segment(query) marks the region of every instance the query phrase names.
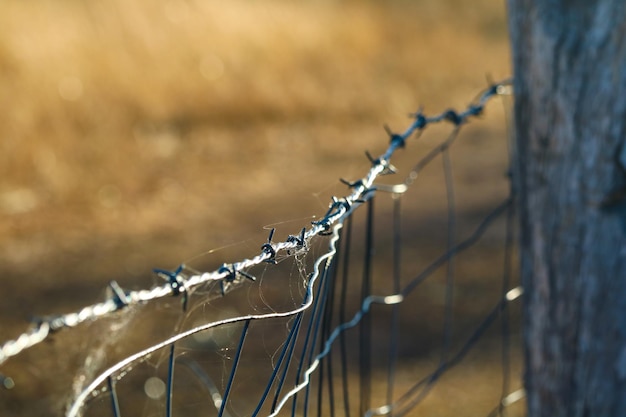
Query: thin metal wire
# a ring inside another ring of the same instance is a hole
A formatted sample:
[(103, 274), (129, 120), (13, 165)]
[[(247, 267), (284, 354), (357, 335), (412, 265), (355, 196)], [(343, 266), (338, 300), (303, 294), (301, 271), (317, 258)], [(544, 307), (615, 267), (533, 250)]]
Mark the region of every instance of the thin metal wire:
[(244, 344), (250, 325), (251, 319), (249, 319), (244, 321), (244, 325), (242, 330), (240, 339), (236, 353), (234, 358), (232, 367), (231, 371), (226, 387), (223, 397), (219, 412), (218, 413), (218, 417), (223, 417), (226, 409), (226, 405), (230, 394), (241, 356), (243, 349)]
[(304, 312), (301, 312), (296, 315), (296, 322), (294, 325), (295, 330), (295, 334), (290, 343), (289, 352), (287, 356), (287, 362), (286, 362), (280, 379), (278, 384), (274, 398), (272, 403), (271, 412), (274, 412), (278, 403), (282, 389), (286, 380), (287, 372), (289, 368), (291, 361), (294, 356), (294, 350), (296, 345), (296, 341), (301, 325)]
[[(441, 363), (446, 361), (452, 343), (453, 323), (454, 280), (455, 276), (455, 257), (452, 257), (446, 264), (446, 286), (444, 303), (445, 307), (444, 330), (441, 354)], [(452, 170), (449, 149), (445, 148), (442, 152), (442, 161), (447, 193), (446, 195), (448, 214), (447, 250), (450, 251), (454, 245), (456, 237), (456, 213), (454, 187), (454, 182), (452, 176)], [(459, 130), (457, 126), (452, 133), (454, 136), (458, 135)]]
[[(302, 314), (298, 314), (284, 344), (277, 362), (267, 384), (263, 394), (257, 406), (252, 414), (252, 417), (256, 417), (258, 415), (268, 396), (272, 386), (287, 355), (288, 351), (290, 352), (289, 358), (291, 358), (293, 351), (292, 345), (294, 347), (300, 325)], [(279, 383), (279, 388), (276, 393), (279, 394), (284, 378), (281, 378), (281, 383)], [(287, 370), (289, 361), (284, 369)]]
[[(321, 319), (321, 336), (320, 340), (326, 340), (330, 332), (332, 324), (334, 301), (334, 296), (336, 288), (336, 262), (328, 265), (328, 271), (324, 286), (326, 287), (324, 291), (323, 313)], [(328, 397), (330, 417), (334, 417), (334, 402), (332, 372), (332, 351), (328, 356), (323, 359), (317, 379), (317, 417), (322, 417), (324, 404), (324, 383), (328, 388)], [(340, 256), (340, 246), (338, 249), (337, 256)]]
[(171, 343), (170, 350), (168, 360), (168, 371), (166, 389), (166, 417), (172, 417), (173, 386), (174, 382), (175, 348), (175, 343)]
[[(314, 352), (314, 349), (318, 349), (318, 340), (324, 340), (325, 334), (324, 324), (328, 321), (328, 312), (332, 291), (332, 283), (333, 279), (334, 263), (327, 263), (324, 273), (325, 275), (320, 285), (324, 287), (322, 292), (322, 296), (320, 309), (320, 313), (316, 320), (316, 325), (315, 336), (312, 343), (313, 348), (310, 352), (308, 361), (310, 366)], [(318, 379), (320, 389), (318, 391), (318, 416), (321, 411), (323, 390), (321, 388), (323, 381), (323, 366), (320, 366), (320, 371)], [(307, 401), (309, 396), (309, 391), (311, 387), (307, 387)]]
[[(371, 406), (371, 380), (372, 376), (371, 363), (372, 360), (371, 355), (371, 316), (366, 314), (361, 321), (359, 331), (359, 346), (360, 352), (359, 363), (360, 385), (360, 402), (359, 415), (363, 415)], [(372, 272), (374, 232), (373, 227), (374, 207), (373, 203), (375, 199), (369, 199), (367, 207), (367, 211), (365, 231), (365, 247), (361, 295), (362, 300), (368, 298), (372, 292)]]
[(115, 387), (115, 381), (110, 377), (108, 378), (107, 379), (107, 384), (110, 395), (112, 411), (113, 416), (116, 417), (121, 417), (121, 415), (118, 397), (117, 398), (117, 393)]
[[(322, 330), (323, 340), (327, 340), (332, 329), (332, 322), (334, 317), (335, 297), (337, 286), (337, 262), (333, 262), (331, 266), (332, 270), (329, 276), (329, 294), (324, 315), (324, 321)], [(331, 351), (326, 359), (327, 374), (326, 383), (328, 394), (329, 417), (335, 417), (334, 379), (333, 370), (333, 356)], [(324, 376), (320, 371), (319, 382), (319, 386), (318, 417), (322, 417), (323, 401), (323, 386)], [(337, 256), (340, 256), (341, 245), (340, 245)]]
[[(317, 296), (314, 300), (311, 313), (307, 327), (306, 335), (304, 341), (304, 346), (302, 350), (296, 373), (295, 381), (295, 385), (297, 385), (301, 377), (303, 369), (305, 368), (305, 361), (308, 348), (309, 349), (313, 349), (315, 344), (311, 343), (315, 329), (314, 325), (320, 303), (320, 298), (319, 296), (322, 291), (322, 285), (319, 285), (317, 292)], [(297, 399), (297, 395), (294, 395), (292, 405), (292, 415), (296, 415)], [(304, 411), (306, 415), (306, 404), (307, 396), (305, 400), (305, 406)], [(321, 274), (320, 279), (324, 279), (324, 274)], [(326, 266), (323, 271), (326, 272)]]
[[(510, 312), (508, 305), (504, 305), (502, 313), (501, 330), (502, 352), (501, 350), (502, 374), (501, 398), (498, 408), (498, 415), (501, 417), (506, 417), (506, 410), (505, 399), (510, 393), (511, 366), (510, 362), (511, 346)], [(511, 280), (513, 264), (514, 234), (515, 204), (507, 212), (505, 231), (505, 240), (502, 285), (502, 296), (505, 297), (511, 284)], [(510, 194), (514, 200), (516, 197), (514, 187), (510, 184)]]
[[(339, 317), (339, 323), (345, 323), (347, 319), (346, 316), (347, 303), (348, 281), (349, 274), (352, 233), (352, 217), (346, 218), (346, 225), (345, 236), (342, 240), (344, 241), (344, 252), (341, 279), (340, 305), (338, 317)], [(344, 332), (342, 332), (339, 339), (342, 385), (342, 392), (344, 401), (344, 416), (350, 417), (349, 383), (348, 378), (348, 351)]]
[[(395, 194), (393, 200), (393, 283), (392, 292), (397, 295), (401, 289), (401, 259), (402, 237), (401, 230), (402, 226), (401, 215), (401, 194)], [(391, 329), (388, 359), (388, 366), (387, 391), (386, 400), (389, 405), (393, 401), (396, 373), (398, 346), (399, 324), (399, 305), (393, 305), (391, 308)], [(390, 411), (389, 416), (393, 415)]]
[[(511, 353), (511, 339), (510, 310), (506, 305), (502, 313), (501, 329), (502, 349), (501, 355), (502, 367), (502, 388), (500, 401), (496, 409), (499, 417), (506, 417), (506, 412), (507, 408), (511, 403), (507, 399), (512, 398), (510, 391), (511, 369), (510, 359)], [(502, 295), (506, 297), (507, 290), (511, 285), (511, 281), (513, 273), (513, 252), (515, 244), (515, 226), (516, 204), (514, 204), (508, 212), (506, 220), (502, 288)], [(507, 144), (508, 164), (510, 168), (515, 161), (513, 149), (515, 145), (514, 134), (511, 128), (510, 116), (508, 110), (505, 106), (504, 110), (505, 118), (505, 122), (508, 132), (506, 144)], [(514, 181), (509, 180), (509, 193), (514, 201), (518, 198)], [(509, 177), (511, 180), (512, 176), (509, 167)]]
[[(317, 345), (317, 341), (320, 333), (323, 314), (328, 297), (328, 285), (330, 268), (331, 264), (330, 263), (326, 263), (321, 277), (319, 287), (321, 296), (318, 297), (318, 302), (312, 313), (313, 325), (313, 330), (307, 362), (308, 366), (310, 366)], [(305, 392), (305, 398), (303, 408), (303, 416), (306, 417), (308, 414), (311, 385), (307, 385)], [(306, 353), (306, 349), (303, 349), (303, 353)], [(294, 404), (295, 402), (295, 396), (294, 398)]]

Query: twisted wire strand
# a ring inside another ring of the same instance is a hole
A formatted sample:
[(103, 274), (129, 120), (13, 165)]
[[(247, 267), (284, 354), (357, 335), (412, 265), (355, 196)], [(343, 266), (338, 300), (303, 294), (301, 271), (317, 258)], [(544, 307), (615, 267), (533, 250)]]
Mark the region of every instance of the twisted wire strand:
[(0, 365), (13, 356), (43, 341), (51, 334), (64, 328), (73, 328), (86, 321), (98, 319), (131, 306), (170, 296), (177, 296), (203, 284), (215, 281), (223, 285), (242, 278), (255, 279), (244, 270), (264, 262), (272, 262), (277, 254), (306, 246), (306, 241), (319, 234), (328, 234), (334, 224), (339, 224), (359, 206), (371, 198), (376, 191), (375, 181), (379, 176), (395, 172), (395, 168), (390, 163), (393, 155), (398, 149), (404, 147), (408, 138), (415, 133), (424, 130), (428, 125), (447, 121), (458, 127), (463, 124), (470, 118), (481, 115), (485, 105), (492, 97), (502, 94), (507, 94), (512, 82), (511, 78), (494, 84), (485, 89), (464, 111), (458, 113), (451, 109), (433, 116), (426, 116), (420, 111), (411, 115), (414, 121), (403, 133), (393, 133), (388, 130), (390, 138), (389, 146), (383, 154), (375, 159), (368, 155), (373, 165), (364, 177), (354, 182), (343, 181), (353, 189), (351, 193), (339, 199), (334, 197), (326, 214), (321, 220), (313, 222), (310, 230), (303, 229), (298, 236), (289, 236), (286, 241), (274, 243), (270, 241), (262, 246), (262, 251), (254, 257), (229, 264), (225, 264), (216, 271), (187, 276), (181, 272), (182, 268), (168, 275), (170, 279), (168, 283), (147, 290), (125, 291), (114, 281), (110, 284), (113, 294), (107, 300), (83, 308), (77, 312), (40, 318), (25, 332), (15, 339), (7, 341), (0, 346)]

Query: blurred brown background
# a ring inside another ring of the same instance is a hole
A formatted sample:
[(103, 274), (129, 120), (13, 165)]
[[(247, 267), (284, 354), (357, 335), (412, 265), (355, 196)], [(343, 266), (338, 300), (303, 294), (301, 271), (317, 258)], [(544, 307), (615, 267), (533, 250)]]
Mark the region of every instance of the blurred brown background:
[[(463, 107), (486, 85), (486, 74), (500, 80), (510, 73), (504, 2), (447, 0), (368, 2), (348, 1), (290, 2), (286, 1), (116, 0), (7, 0), (0, 3), (0, 270), (4, 297), (0, 306), (0, 341), (15, 337), (27, 328), (30, 316), (68, 312), (101, 299), (105, 285), (113, 278), (126, 288), (149, 287), (155, 281), (150, 272), (153, 267), (169, 268), (212, 249), (235, 243), (245, 256), (256, 254), (267, 233), (262, 226), (300, 218), (282, 225), (280, 239), (306, 225), (313, 216), (323, 214), (339, 177), (355, 179), (369, 167), (362, 151), (381, 152), (386, 144), (383, 122), (400, 131), (410, 123), (406, 115), (423, 105), (427, 114)], [(506, 126), (502, 106), (493, 105), (481, 121), (468, 128), (469, 145), (454, 161), (462, 209), (469, 213), (500, 199), (505, 193)], [(431, 214), (442, 209), (426, 197), (415, 209), (414, 223), (428, 225)], [(416, 152), (436, 142), (411, 143), (403, 156), (414, 163)], [(424, 182), (425, 193), (446, 194), (441, 184)], [(19, 358), (13, 358), (7, 366), (19, 367)]]

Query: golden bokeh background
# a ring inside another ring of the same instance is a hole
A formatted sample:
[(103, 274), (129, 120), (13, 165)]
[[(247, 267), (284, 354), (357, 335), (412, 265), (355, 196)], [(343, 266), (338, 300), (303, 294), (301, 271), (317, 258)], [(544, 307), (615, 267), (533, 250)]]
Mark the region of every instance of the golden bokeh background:
[[(339, 177), (356, 178), (369, 167), (362, 151), (381, 152), (387, 143), (383, 123), (401, 131), (410, 123), (406, 115), (422, 107), (430, 114), (452, 107), (462, 109), (487, 83), (486, 78), (502, 79), (511, 75), (504, 3), (487, 0), (346, 1), (88, 0), (7, 0), (0, 3), (0, 270), (4, 297), (0, 306), (0, 340), (13, 338), (26, 329), (31, 316), (68, 312), (99, 300), (107, 283), (113, 279), (129, 289), (152, 285), (151, 268), (169, 268), (206, 251), (239, 242), (252, 242), (244, 255), (253, 255), (267, 234), (262, 226), (301, 218), (284, 226), (283, 233), (298, 231), (313, 216), (325, 213), (330, 191)], [(503, 172), (506, 148), (504, 110), (496, 104), (468, 134), (474, 139), (456, 162), (455, 174), (465, 187), (457, 191), (467, 213), (497, 200), (504, 186), (491, 172)], [(411, 222), (418, 224), (442, 208), (426, 199), (420, 203)], [(8, 411), (15, 414), (28, 399), (26, 395), (0, 393)], [(440, 182), (422, 187), (438, 195), (446, 194)], [(17, 358), (8, 361), (7, 367), (27, 366)], [(40, 404), (39, 411), (56, 404)]]

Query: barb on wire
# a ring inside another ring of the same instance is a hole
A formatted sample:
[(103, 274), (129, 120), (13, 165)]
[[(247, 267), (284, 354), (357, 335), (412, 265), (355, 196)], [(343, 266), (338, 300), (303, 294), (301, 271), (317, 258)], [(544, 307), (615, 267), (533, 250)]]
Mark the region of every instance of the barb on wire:
[(182, 294), (182, 307), (183, 311), (187, 310), (189, 296), (189, 292), (187, 290), (186, 278), (183, 272), (186, 265), (182, 264), (174, 271), (169, 271), (156, 268), (152, 271), (158, 276), (165, 279), (169, 284), (172, 290), (172, 295), (177, 296)]
[[(306, 229), (305, 227), (300, 231), (299, 235), (289, 235), (286, 241), (288, 243), (290, 243), (294, 245), (296, 249), (306, 249), (307, 236)], [(319, 226), (325, 229), (321, 231), (325, 231), (326, 228), (323, 226)], [(288, 253), (289, 255), (289, 250)]]
[(390, 137), (389, 145), (383, 154), (375, 159), (368, 151), (366, 154), (371, 162), (371, 167), (364, 177), (354, 182), (342, 181), (350, 187), (351, 193), (341, 198), (334, 198), (325, 216), (320, 220), (313, 223), (310, 229), (303, 228), (298, 235), (290, 235), (284, 242), (272, 243), (273, 231), (271, 232), (267, 243), (263, 244), (259, 254), (251, 258), (224, 265), (216, 271), (194, 274), (185, 274), (183, 265), (173, 272), (159, 270), (154, 271), (168, 282), (148, 290), (129, 291), (122, 289), (115, 281), (110, 284), (111, 295), (102, 302), (87, 306), (76, 312), (54, 316), (41, 318), (27, 331), (13, 340), (9, 340), (0, 346), (0, 364), (23, 351), (43, 341), (52, 333), (61, 329), (75, 327), (86, 321), (94, 320), (131, 306), (148, 302), (165, 297), (183, 295), (183, 307), (186, 307), (186, 298), (190, 290), (200, 285), (215, 281), (219, 282), (223, 293), (235, 281), (242, 277), (251, 280), (255, 279), (246, 270), (263, 262), (275, 263), (277, 253), (284, 252), (290, 255), (292, 251), (306, 248), (307, 241), (317, 235), (329, 234), (334, 225), (340, 224), (355, 209), (374, 195), (376, 190), (374, 183), (378, 176), (394, 173), (396, 170), (390, 162), (394, 153), (405, 146), (408, 139), (415, 133), (421, 132), (430, 124), (447, 121), (458, 127), (472, 117), (480, 115), (489, 99), (504, 92), (512, 81), (506, 80), (492, 85), (462, 112), (447, 110), (437, 115), (431, 116), (424, 115), (421, 110), (412, 115), (413, 122), (403, 133), (393, 133), (387, 126), (386, 130)]
[(276, 228), (272, 228), (269, 235), (267, 243), (263, 244), (261, 248), (261, 250), (269, 255), (269, 258), (264, 261), (271, 264), (277, 264), (276, 257), (276, 251), (272, 243), (272, 239)]
[(239, 276), (246, 278), (251, 281), (255, 281), (257, 279), (250, 274), (240, 269), (238, 263), (234, 263), (229, 266), (225, 264), (219, 268), (218, 273), (227, 273), (227, 277), (219, 281), (222, 295), (225, 295), (226, 286), (231, 283), (235, 282)]

